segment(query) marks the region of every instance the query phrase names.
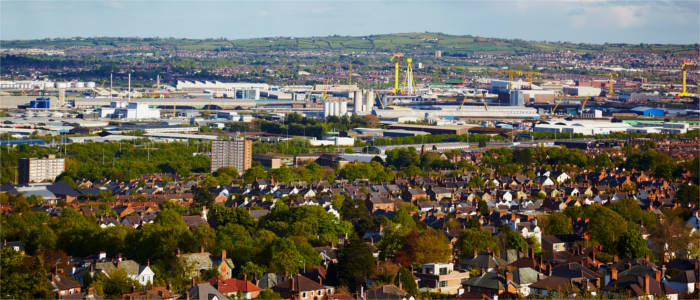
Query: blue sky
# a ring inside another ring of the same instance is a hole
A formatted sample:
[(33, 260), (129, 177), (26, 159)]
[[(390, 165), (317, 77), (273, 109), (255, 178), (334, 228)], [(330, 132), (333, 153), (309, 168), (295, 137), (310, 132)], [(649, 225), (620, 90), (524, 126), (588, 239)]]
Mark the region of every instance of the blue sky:
[(635, 1), (595, 0), (449, 0), (395, 1), (347, 0), (325, 1), (317, 0), (295, 1), (192, 1), (176, 0), (120, 1), (78, 0), (70, 1), (0, 0), (0, 40), (70, 37), (120, 36), (198, 38), (214, 38), (223, 37), (231, 39), (258, 37), (283, 36), (307, 37), (333, 35), (362, 35), (403, 32), (437, 32), (542, 41), (657, 43), (700, 43), (700, 0), (672, 1), (639, 0)]

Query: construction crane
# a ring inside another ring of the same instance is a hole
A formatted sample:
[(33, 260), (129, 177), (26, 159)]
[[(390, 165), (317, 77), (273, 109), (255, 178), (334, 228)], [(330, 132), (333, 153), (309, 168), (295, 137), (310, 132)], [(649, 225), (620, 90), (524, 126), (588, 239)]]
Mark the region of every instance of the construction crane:
[(376, 91), (374, 92), (378, 100), (382, 107), (382, 109), (385, 109), (385, 105), (383, 100), (382, 99), (380, 94)]
[(326, 81), (322, 95), (322, 102), (325, 102), (326, 100), (327, 91), (329, 86), (329, 79), (326, 80)]
[(400, 94), (402, 92), (399, 88), (399, 60), (405, 55), (401, 53), (393, 53), (393, 55), (390, 60), (390, 61), (395, 62), (395, 77), (394, 88), (392, 89), (392, 93), (396, 95)]
[(556, 101), (556, 100), (555, 98), (556, 103), (554, 107), (551, 112), (552, 117), (555, 114), (556, 110), (560, 104), (561, 104), (562, 100)]
[(590, 98), (585, 98), (582, 103), (582, 105), (580, 109), (580, 113), (581, 115), (584, 111), (585, 107), (587, 103)]
[(522, 74), (524, 74), (528, 75), (529, 89), (532, 90), (533, 78), (534, 75), (541, 76), (542, 74), (538, 72), (532, 71), (522, 71)]
[(482, 95), (481, 99), (486, 111), (488, 111), (488, 107), (486, 101), (485, 102), (485, 97), (486, 91), (482, 91)]
[(413, 79), (412, 64), (412, 58), (406, 58), (407, 66), (403, 84), (403, 89), (402, 87), (403, 92), (409, 95), (415, 95), (416, 93), (415, 83)]
[(682, 77), (682, 92), (677, 95), (677, 97), (687, 97), (692, 96), (691, 94), (687, 92), (686, 85), (686, 79), (687, 75), (686, 73), (688, 69), (697, 69), (697, 67), (694, 61), (688, 61), (684, 60), (682, 66), (681, 65)]
[(523, 74), (523, 72), (518, 70), (496, 70), (499, 72), (508, 74), (508, 90), (512, 90), (512, 83), (515, 75), (519, 75)]

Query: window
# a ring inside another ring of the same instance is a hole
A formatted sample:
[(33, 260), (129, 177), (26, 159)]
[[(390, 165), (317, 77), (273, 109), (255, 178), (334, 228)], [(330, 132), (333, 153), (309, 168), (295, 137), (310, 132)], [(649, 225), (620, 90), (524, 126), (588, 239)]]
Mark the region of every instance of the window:
[(439, 283), (439, 287), (447, 287), (447, 281), (440, 281)]
[(307, 297), (307, 293), (306, 292), (302, 292), (301, 296), (302, 298), (306, 298)]
[(318, 296), (323, 296), (323, 290), (318, 290), (317, 293)]
[(310, 294), (312, 297), (315, 295), (314, 291), (311, 291)]

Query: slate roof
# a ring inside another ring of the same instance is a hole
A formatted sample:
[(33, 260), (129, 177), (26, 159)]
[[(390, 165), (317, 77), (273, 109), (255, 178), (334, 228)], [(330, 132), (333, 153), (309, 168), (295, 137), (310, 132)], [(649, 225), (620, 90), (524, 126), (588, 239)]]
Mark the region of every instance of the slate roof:
[(469, 278), (463, 285), (477, 287), (493, 290), (503, 290), (506, 285), (505, 278), (497, 273), (488, 272), (480, 276)]
[[(229, 298), (224, 295), (215, 288), (209, 283), (205, 282), (206, 283), (200, 283), (193, 287), (189, 291), (189, 299), (211, 300), (215, 297), (221, 300), (228, 300)], [(185, 299), (187, 295), (182, 295), (180, 299)]]

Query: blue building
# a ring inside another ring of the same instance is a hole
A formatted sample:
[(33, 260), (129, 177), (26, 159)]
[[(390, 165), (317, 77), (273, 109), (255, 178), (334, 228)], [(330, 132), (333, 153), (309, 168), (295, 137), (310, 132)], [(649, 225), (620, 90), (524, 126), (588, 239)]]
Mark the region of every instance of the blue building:
[(655, 108), (640, 106), (641, 107), (636, 107), (630, 110), (633, 112), (640, 115), (646, 116), (657, 117), (661, 117), (665, 116), (665, 112), (663, 109)]
[(31, 100), (29, 105), (28, 108), (46, 109), (50, 108), (50, 98), (46, 97), (39, 97), (34, 100)]

